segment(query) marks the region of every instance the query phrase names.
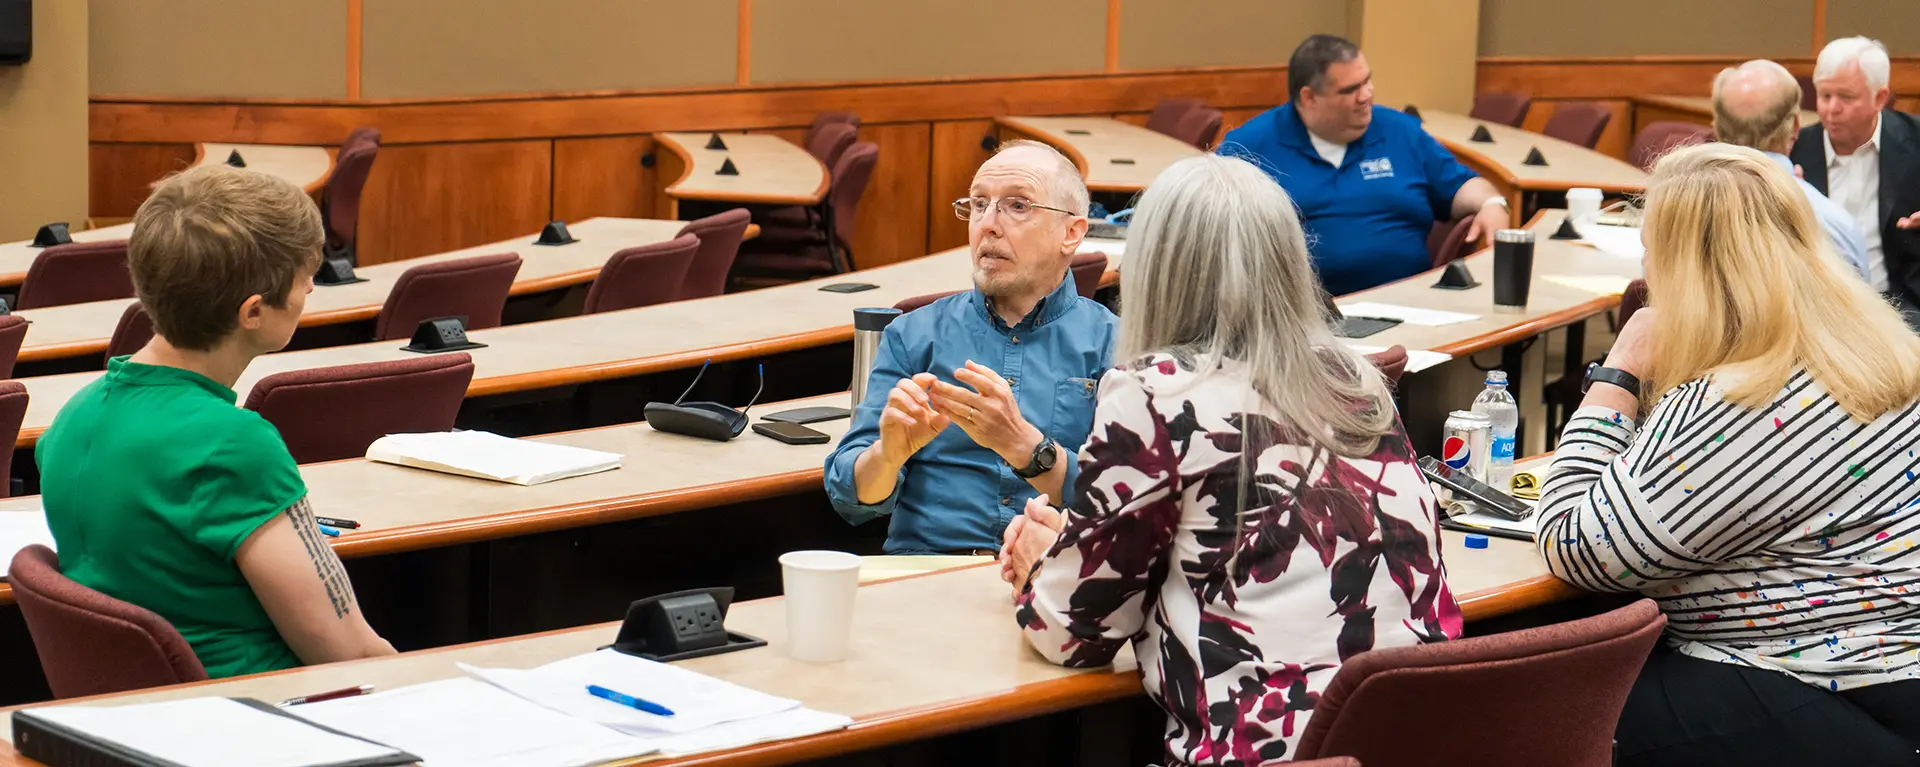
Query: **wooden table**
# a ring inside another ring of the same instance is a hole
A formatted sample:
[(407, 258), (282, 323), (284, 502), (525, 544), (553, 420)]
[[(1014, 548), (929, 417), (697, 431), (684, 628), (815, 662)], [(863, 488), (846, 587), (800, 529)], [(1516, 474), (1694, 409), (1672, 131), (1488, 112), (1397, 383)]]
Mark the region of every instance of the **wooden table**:
[[(1507, 196), (1512, 210), (1520, 216), (1529, 193), (1562, 192), (1572, 188), (1591, 187), (1609, 194), (1637, 194), (1644, 191), (1648, 175), (1631, 164), (1584, 147), (1536, 133), (1437, 110), (1422, 110), (1422, 123), (1429, 134)], [(1471, 141), (1476, 128), (1484, 126), (1493, 139), (1491, 143)], [(1525, 160), (1532, 149), (1538, 149), (1547, 165), (1526, 165)]]
[(1034, 139), (1058, 148), (1078, 166), (1091, 192), (1137, 193), (1143, 189), (1168, 166), (1176, 161), (1201, 154), (1201, 150), (1164, 134), (1109, 118), (1097, 117), (1034, 117), (1004, 116), (995, 119), (1003, 134)]
[[(819, 203), (827, 192), (830, 172), (807, 151), (775, 135), (720, 133), (726, 149), (706, 149), (713, 133), (655, 133), (654, 139), (661, 151), (656, 152), (656, 175), (665, 184), (657, 201), (659, 218), (680, 219), (679, 203), (683, 200), (779, 205), (813, 205)], [(718, 172), (730, 159), (738, 175), (722, 175)]]
[[(508, 252), (518, 253), (524, 260), (510, 290), (510, 296), (538, 293), (590, 282), (613, 254), (622, 249), (672, 240), (687, 223), (648, 219), (594, 218), (569, 225), (576, 242), (559, 246), (533, 245), (537, 232), (499, 242), (454, 251), (358, 268), (355, 273), (367, 282), (333, 286), (317, 286), (309, 296), (299, 325), (309, 327), (375, 319), (399, 276), (414, 266), (455, 259)], [(103, 354), (119, 319), (132, 298), (21, 311), (17, 313), (32, 320), (19, 357), (24, 362)], [(122, 236), (130, 233), (130, 225), (124, 225)], [(8, 252), (0, 247), (0, 260)]]
[[(1647, 95), (1632, 98), (1633, 114), (1633, 134), (1637, 136), (1648, 125), (1655, 122), (1670, 121), (1694, 123), (1711, 127), (1714, 115), (1711, 98), (1702, 96)], [(1820, 120), (1817, 110), (1799, 110), (1801, 128), (1818, 124)]]
[(226, 163), (234, 152), (238, 151), (247, 169), (279, 177), (299, 187), (311, 194), (324, 187), (333, 168), (335, 150), (326, 147), (211, 143), (198, 143), (196, 147), (196, 155), (191, 167)]

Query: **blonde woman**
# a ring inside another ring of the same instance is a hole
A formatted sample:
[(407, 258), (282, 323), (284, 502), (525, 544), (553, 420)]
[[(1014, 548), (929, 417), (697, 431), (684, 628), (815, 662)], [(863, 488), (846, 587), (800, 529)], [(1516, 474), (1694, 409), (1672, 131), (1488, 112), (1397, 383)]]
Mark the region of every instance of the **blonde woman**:
[(1332, 335), (1293, 202), (1269, 176), (1241, 159), (1204, 155), (1172, 164), (1144, 193), (1129, 231), (1118, 358), (1133, 360), (1102, 377), (1090, 437), (1079, 454), (1078, 502), (1063, 515), (1036, 499), (1006, 534), (1006, 575), (1021, 586), (1016, 617), (1034, 647), (1054, 662), (1072, 666), (1103, 666), (1132, 641), (1148, 693), (1169, 715), (1165, 741), (1172, 765), (1255, 763), (1287, 759), (1320, 695), (1346, 658), (1367, 650), (1457, 637), (1461, 617), (1441, 568), (1435, 500), (1417, 468), (1382, 376), (1359, 354), (1342, 346)]
[(1795, 178), (1753, 149), (1711, 144), (1670, 153), (1655, 168), (1647, 199), (1645, 266), (1653, 307), (1632, 317), (1568, 425), (1541, 495), (1539, 548), (1555, 575), (1589, 590), (1640, 592), (1659, 601), (1668, 620), (1667, 645), (1650, 658), (1628, 700), (1617, 733), (1621, 765), (1875, 765), (1920, 763), (1920, 517), (1920, 413), (1920, 343), (1888, 304), (1832, 254)]

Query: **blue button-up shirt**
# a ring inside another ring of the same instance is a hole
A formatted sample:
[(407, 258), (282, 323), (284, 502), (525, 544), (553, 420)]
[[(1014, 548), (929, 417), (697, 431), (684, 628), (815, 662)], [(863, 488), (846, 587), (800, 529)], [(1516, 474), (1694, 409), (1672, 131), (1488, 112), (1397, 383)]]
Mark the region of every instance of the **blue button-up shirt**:
[(1427, 133), (1416, 119), (1394, 109), (1375, 106), (1368, 130), (1348, 147), (1342, 163), (1336, 169), (1313, 146), (1306, 128), (1290, 103), (1265, 112), (1226, 135), (1219, 152), (1245, 158), (1263, 168), (1283, 186), (1300, 210), (1311, 254), (1324, 285), (1333, 295), (1343, 295), (1407, 277), (1432, 268), (1426, 241), (1436, 221), (1450, 220), (1453, 199), (1462, 185), (1476, 176)]
[[(1118, 319), (1101, 304), (1078, 296), (1071, 275), (1018, 324), (1009, 328), (977, 289), (946, 297), (897, 319), (887, 327), (870, 372), (865, 399), (855, 410), (850, 427), (825, 464), (825, 487), (836, 510), (853, 525), (891, 514), (886, 551), (895, 554), (1000, 548), (1002, 531), (1037, 492), (995, 453), (977, 444), (957, 425), (950, 426), (910, 458), (898, 477), (893, 495), (873, 505), (859, 502), (853, 470), (858, 456), (879, 439), (878, 422), (889, 393), (899, 381), (925, 371), (962, 387), (952, 374), (969, 360), (992, 368), (1009, 381), (1022, 418), (1062, 445), (1066, 467), (1064, 494), (1071, 494), (1078, 473), (1075, 457), (1091, 430), (1097, 381), (1109, 365)], [(1071, 499), (1053, 499), (1056, 505), (1067, 505)]]
[[(1858, 273), (1871, 284), (1865, 240), (1854, 219), (1845, 209), (1803, 179), (1795, 178), (1806, 196), (1818, 221), (1839, 255)], [(1787, 155), (1768, 152), (1767, 156), (1788, 173), (1793, 173), (1793, 162)]]

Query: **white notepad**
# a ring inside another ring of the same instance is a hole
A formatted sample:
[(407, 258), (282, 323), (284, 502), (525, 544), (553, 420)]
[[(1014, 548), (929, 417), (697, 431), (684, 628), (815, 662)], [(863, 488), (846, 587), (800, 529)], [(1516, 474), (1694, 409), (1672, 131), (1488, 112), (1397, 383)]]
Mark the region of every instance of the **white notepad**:
[(32, 716), (94, 738), (119, 745), (182, 767), (298, 767), (349, 763), (401, 756), (396, 748), (330, 732), (226, 698), (197, 698), (117, 707), (71, 706), (31, 709)]
[(387, 435), (370, 445), (366, 456), (369, 460), (521, 485), (532, 485), (616, 469), (621, 466), (622, 455), (568, 446), (513, 439), (483, 431), (445, 432)]
[(31, 545), (38, 544), (57, 550), (43, 511), (42, 510), (0, 511), (0, 580), (5, 580), (5, 568), (19, 551)]
[[(682, 734), (719, 724), (770, 715), (800, 708), (799, 701), (776, 697), (682, 668), (631, 656), (607, 649), (554, 662), (534, 669), (485, 669), (459, 663), (461, 670), (531, 701), (563, 713), (637, 735)], [(667, 707), (675, 716), (659, 716), (596, 697), (587, 692), (588, 685), (596, 685)]]
[(1575, 289), (1602, 295), (1623, 295), (1632, 281), (1627, 277), (1615, 275), (1580, 275), (1551, 274), (1542, 276), (1543, 280)]
[(325, 726), (395, 745), (420, 757), (426, 767), (578, 767), (643, 755), (659, 750), (656, 744), (539, 706), (498, 688), (470, 678), (453, 678), (368, 695), (290, 707), (285, 711)]
[(1441, 310), (1428, 309), (1373, 302), (1339, 303), (1341, 313), (1351, 317), (1369, 317), (1400, 320), (1406, 324), (1435, 327), (1470, 321), (1479, 318), (1475, 315)]
[[(1450, 361), (1452, 357), (1448, 354), (1424, 350), (1407, 349), (1408, 361), (1404, 373), (1416, 373)], [(1347, 345), (1352, 349), (1363, 354), (1373, 354), (1386, 351), (1386, 347), (1359, 345)]]
[(1645, 251), (1640, 227), (1628, 227), (1593, 225), (1580, 228), (1584, 243), (1604, 253), (1618, 257), (1639, 260), (1644, 256)]

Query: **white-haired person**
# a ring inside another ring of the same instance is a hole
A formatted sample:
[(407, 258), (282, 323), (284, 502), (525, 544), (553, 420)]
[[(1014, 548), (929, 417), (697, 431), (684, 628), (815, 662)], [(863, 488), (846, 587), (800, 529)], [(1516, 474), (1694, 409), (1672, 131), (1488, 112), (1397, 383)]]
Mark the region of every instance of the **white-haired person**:
[(1007, 532), (1002, 571), (1018, 588), (1017, 619), (1034, 647), (1050, 660), (1070, 666), (1100, 666), (1132, 642), (1148, 694), (1169, 714), (1165, 737), (1170, 765), (1253, 764), (1288, 759), (1322, 692), (1346, 659), (1366, 650), (1441, 641), (1458, 636), (1462, 618), (1441, 566), (1437, 505), (1418, 469), (1383, 377), (1366, 359), (1334, 338), (1292, 199), (1268, 174), (1238, 158), (1208, 155), (1175, 162), (1144, 191), (1129, 230), (1116, 360), (1128, 361), (1101, 378), (1090, 437), (1079, 453), (1078, 496), (1063, 513), (1033, 501)]
[(1660, 160), (1650, 179), (1643, 235), (1650, 307), (1633, 315), (1602, 366), (1591, 371), (1584, 400), (1565, 428), (1542, 491), (1537, 545), (1554, 575), (1586, 590), (1641, 593), (1657, 601), (1667, 619), (1666, 642), (1647, 659), (1616, 729), (1619, 765), (1883, 765), (1920, 763), (1920, 481), (1920, 342), (1885, 301), (1823, 247), (1824, 236), (1792, 174), (1753, 149), (1711, 143), (1677, 151)]

